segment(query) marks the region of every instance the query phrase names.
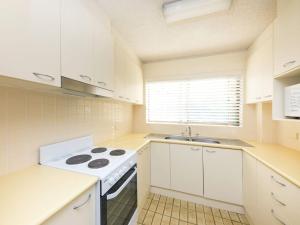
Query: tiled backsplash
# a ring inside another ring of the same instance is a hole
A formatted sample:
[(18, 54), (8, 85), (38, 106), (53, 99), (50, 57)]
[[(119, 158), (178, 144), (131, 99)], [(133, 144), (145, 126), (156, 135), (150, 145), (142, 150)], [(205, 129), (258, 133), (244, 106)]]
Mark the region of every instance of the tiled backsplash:
[(55, 94), (49, 94), (14, 88), (0, 87), (0, 175), (15, 171), (30, 165), (38, 163), (38, 150), (41, 145), (45, 145), (80, 136), (92, 134), (96, 144), (102, 141), (116, 137), (132, 131), (132, 105), (102, 98), (89, 98)]

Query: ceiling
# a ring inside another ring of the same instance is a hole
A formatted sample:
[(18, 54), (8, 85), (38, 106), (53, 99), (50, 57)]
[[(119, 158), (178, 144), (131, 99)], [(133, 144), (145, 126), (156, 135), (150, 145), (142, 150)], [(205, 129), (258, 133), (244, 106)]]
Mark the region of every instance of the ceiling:
[(98, 0), (101, 6), (111, 19), (112, 23), (114, 27), (143, 62), (164, 60), (176, 58), (216, 54), (225, 52), (242, 50), (246, 49), (263, 30), (271, 23), (275, 16), (276, 0), (233, 0), (233, 3), (229, 11), (217, 13), (178, 23), (168, 24), (165, 21), (161, 10), (162, 6), (163, 0)]

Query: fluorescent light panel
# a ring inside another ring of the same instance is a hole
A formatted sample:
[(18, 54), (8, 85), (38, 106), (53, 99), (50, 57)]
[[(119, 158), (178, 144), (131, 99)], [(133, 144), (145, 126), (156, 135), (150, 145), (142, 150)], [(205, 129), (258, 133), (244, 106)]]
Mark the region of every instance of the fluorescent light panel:
[(168, 24), (169, 23), (192, 18), (206, 15), (221, 11), (228, 10), (230, 7), (232, 0), (177, 0), (173, 1), (167, 2), (163, 4), (163, 13)]

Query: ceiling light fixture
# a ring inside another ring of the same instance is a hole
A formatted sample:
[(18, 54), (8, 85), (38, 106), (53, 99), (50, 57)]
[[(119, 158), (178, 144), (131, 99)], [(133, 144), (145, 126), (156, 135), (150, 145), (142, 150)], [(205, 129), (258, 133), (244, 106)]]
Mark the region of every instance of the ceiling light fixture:
[(163, 13), (167, 23), (178, 22), (176, 21), (184, 20), (192, 18), (206, 15), (221, 11), (228, 10), (230, 7), (232, 0), (176, 0), (172, 1), (168, 1), (163, 4)]

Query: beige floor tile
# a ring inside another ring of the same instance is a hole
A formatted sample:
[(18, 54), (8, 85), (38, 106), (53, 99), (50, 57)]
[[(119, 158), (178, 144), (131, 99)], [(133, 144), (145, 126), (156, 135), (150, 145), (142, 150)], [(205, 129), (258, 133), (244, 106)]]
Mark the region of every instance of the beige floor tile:
[(229, 212), (229, 215), (232, 221), (240, 222), (238, 215), (238, 214), (233, 212)]
[(171, 217), (172, 213), (172, 211), (173, 205), (171, 204), (166, 204), (164, 212), (164, 215), (169, 216)]
[(180, 208), (180, 220), (182, 221), (186, 221), (187, 223), (188, 219), (188, 212), (187, 208)]
[(192, 210), (188, 210), (188, 222), (193, 224), (197, 224), (197, 220), (196, 211)]
[(169, 225), (170, 223), (171, 217), (165, 216), (165, 214), (162, 218), (161, 225)]
[(214, 222), (214, 220), (213, 216), (209, 214), (205, 214), (205, 222), (208, 223)]
[(231, 221), (232, 220), (224, 219), (223, 220), (224, 225), (233, 225)]
[(160, 225), (161, 224), (162, 216), (161, 214), (157, 213), (156, 212), (153, 218), (152, 225)]
[(143, 209), (142, 209), (138, 217), (138, 223), (141, 223), (142, 224), (144, 220), (147, 213), (147, 210)]
[(242, 224), (238, 222), (232, 221), (233, 225), (242, 225)]
[(214, 221), (217, 222), (222, 222), (223, 224), (223, 221), (221, 217), (214, 216)]
[(175, 206), (179, 206), (180, 208), (180, 200), (176, 199), (175, 198), (173, 203)]
[(172, 217), (178, 219), (179, 219), (180, 213), (180, 206), (174, 205), (173, 204), (172, 213)]
[(244, 224), (249, 224), (249, 223), (245, 215), (241, 214), (238, 214), (240, 221)]
[(191, 210), (196, 211), (196, 204), (191, 202), (188, 202), (188, 210)]
[(188, 207), (188, 202), (186, 201), (181, 200), (180, 202), (181, 204), (181, 208), (183, 208), (187, 209)]
[(174, 199), (170, 197), (167, 197), (167, 204), (173, 204)]
[(159, 201), (154, 199), (153, 197), (153, 201), (152, 199), (149, 209), (149, 210), (155, 212), (157, 208)]
[(213, 208), (212, 207), (212, 211), (214, 218), (216, 216), (217, 217), (221, 217), (221, 214), (219, 209)]
[(230, 220), (230, 217), (228, 211), (224, 210), (220, 210), (220, 211), (222, 218)]
[(178, 225), (179, 224), (179, 220), (174, 218), (171, 218), (170, 223), (170, 225)]
[(138, 218), (138, 225), (250, 225), (245, 215), (214, 208), (172, 198), (155, 194), (149, 193), (146, 200), (142, 210), (141, 211)]
[(179, 221), (179, 225), (188, 225), (186, 221)]
[(197, 214), (197, 224), (200, 225), (204, 224), (205, 225), (205, 217), (204, 213), (199, 212), (195, 213)]
[(213, 215), (212, 212), (212, 208), (211, 207), (203, 206), (204, 210), (204, 213), (207, 214)]
[(150, 206), (152, 200), (149, 198), (147, 198), (143, 206), (143, 210), (144, 209), (148, 210)]
[(145, 217), (143, 224), (146, 225), (152, 225), (153, 218), (155, 214), (154, 212), (148, 211)]
[(154, 194), (153, 199), (154, 200), (159, 200), (160, 199), (160, 195), (158, 194)]
[(156, 212), (162, 214), (164, 213), (165, 206), (165, 202), (159, 202), (158, 206), (157, 207)]
[(203, 205), (196, 204), (196, 211), (199, 212), (204, 213), (204, 210)]

